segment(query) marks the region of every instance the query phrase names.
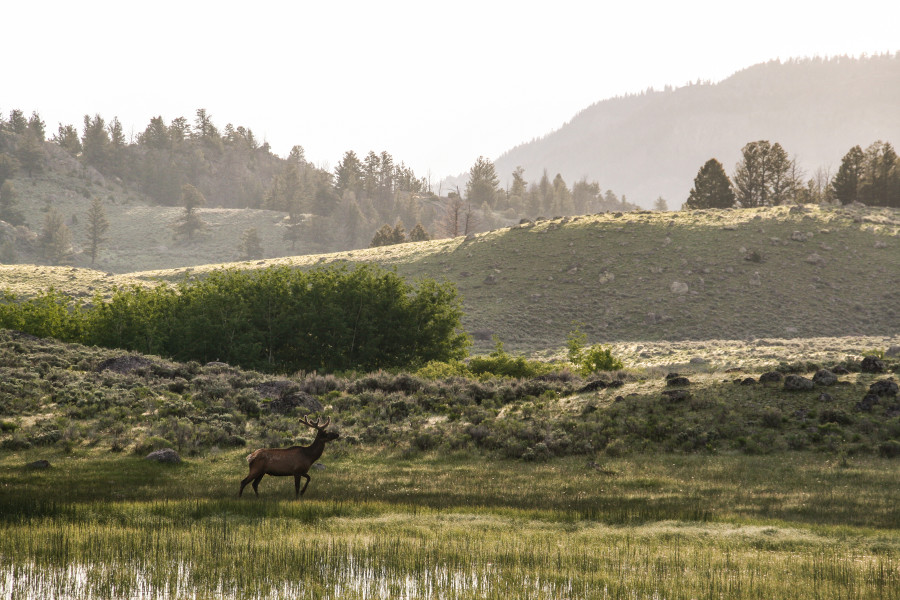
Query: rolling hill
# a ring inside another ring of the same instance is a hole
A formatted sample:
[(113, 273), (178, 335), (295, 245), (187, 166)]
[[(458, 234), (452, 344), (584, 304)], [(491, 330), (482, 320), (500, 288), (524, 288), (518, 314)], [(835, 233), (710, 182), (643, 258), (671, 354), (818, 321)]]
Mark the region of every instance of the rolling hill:
[(731, 174), (745, 143), (762, 139), (781, 143), (811, 178), (818, 168), (830, 169), (832, 177), (845, 153), (856, 144), (865, 147), (878, 139), (900, 144), (900, 115), (896, 100), (900, 92), (900, 55), (859, 58), (810, 59), (756, 64), (716, 84), (702, 83), (601, 101), (583, 110), (558, 130), (509, 150), (494, 161), (501, 178), (509, 178), (516, 166), (523, 166), (527, 180), (537, 180), (545, 167), (552, 178), (558, 171), (567, 182), (586, 177), (648, 208), (659, 195), (667, 199), (669, 208), (677, 208), (687, 197), (698, 170), (709, 158), (716, 157)]
[(85, 298), (116, 285), (180, 280), (224, 267), (257, 269), (271, 264), (289, 264), (302, 268), (338, 262), (372, 262), (394, 267), (405, 277), (427, 276), (454, 282), (464, 299), (464, 327), (476, 338), (476, 349), (490, 349), (495, 335), (511, 350), (526, 352), (558, 351), (577, 322), (592, 342), (649, 342), (857, 336), (881, 336), (885, 347), (896, 343), (900, 328), (895, 292), (900, 281), (900, 211), (850, 206), (663, 212), (610, 213), (532, 222), (472, 236), (337, 253), (235, 263), (224, 263), (115, 275), (84, 269), (15, 265), (0, 268), (0, 287), (25, 296), (52, 285)]

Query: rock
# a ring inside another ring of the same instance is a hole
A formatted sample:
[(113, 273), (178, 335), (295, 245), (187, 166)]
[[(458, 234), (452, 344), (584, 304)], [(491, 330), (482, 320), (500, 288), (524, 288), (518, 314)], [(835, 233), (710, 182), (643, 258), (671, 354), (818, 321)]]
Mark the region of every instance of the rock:
[(883, 379), (870, 384), (869, 393), (880, 397), (883, 396), (897, 396), (900, 391), (896, 382), (891, 379)]
[(861, 362), (860, 367), (862, 372), (871, 373), (883, 373), (885, 370), (885, 365), (883, 361), (877, 357), (873, 356), (866, 356)]
[(824, 265), (825, 261), (823, 257), (816, 253), (813, 253), (807, 256), (805, 260), (807, 263), (819, 265)]
[(693, 357), (689, 360), (690, 364), (701, 365), (708, 364), (709, 362), (706, 358), (700, 357)]
[(689, 287), (687, 283), (677, 281), (673, 281), (670, 286), (671, 293), (678, 294), (685, 294), (689, 291)]
[(833, 401), (833, 397), (830, 394), (823, 392), (818, 396), (818, 401), (824, 403), (829, 403)]
[(42, 459), (26, 464), (25, 467), (31, 469), (45, 469), (51, 466), (49, 460)]
[(494, 285), (497, 283), (497, 279), (495, 275), (491, 273), (486, 276), (483, 281), (483, 284), (490, 285)]
[(813, 377), (813, 381), (816, 385), (825, 386), (829, 386), (834, 385), (837, 381), (837, 376), (832, 372), (826, 369), (819, 369)]
[(761, 278), (759, 273), (758, 271), (751, 275), (749, 283), (752, 286), (760, 286), (761, 284)]
[(804, 377), (792, 374), (787, 376), (784, 381), (784, 389), (788, 391), (804, 391), (813, 389), (814, 385), (812, 380)]
[(780, 383), (784, 379), (783, 375), (779, 372), (775, 371), (771, 371), (762, 374), (759, 379), (760, 384), (776, 383)]
[(152, 452), (145, 457), (144, 459), (161, 463), (180, 463), (181, 459), (177, 452), (173, 449), (167, 448)]
[(600, 380), (595, 380), (587, 383), (580, 389), (579, 389), (577, 393), (586, 393), (593, 392), (598, 390), (607, 388), (608, 386), (607, 382)]
[(672, 378), (667, 378), (666, 385), (671, 387), (682, 386), (686, 386), (691, 384), (690, 380), (686, 377), (681, 376), (677, 376)]
[(681, 389), (682, 390), (666, 390), (662, 392), (663, 397), (671, 402), (679, 402), (688, 399), (691, 395), (689, 391)]
[(791, 240), (801, 242), (805, 242), (807, 239), (807, 235), (802, 232), (798, 231), (794, 231), (791, 235), (790, 238)]
[(740, 381), (740, 385), (753, 385), (757, 384), (757, 382), (754, 378), (750, 377), (748, 377)]
[(855, 410), (863, 412), (871, 412), (874, 406), (880, 403), (880, 399), (877, 395), (873, 394), (867, 394), (862, 400), (855, 405)]

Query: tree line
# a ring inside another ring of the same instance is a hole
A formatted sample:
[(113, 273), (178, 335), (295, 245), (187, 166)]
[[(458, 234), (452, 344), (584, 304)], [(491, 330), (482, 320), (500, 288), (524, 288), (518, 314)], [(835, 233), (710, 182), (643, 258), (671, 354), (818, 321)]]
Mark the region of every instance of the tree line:
[(454, 286), (425, 278), (412, 285), (393, 272), (365, 264), (352, 269), (342, 266), (303, 271), (280, 266), (256, 271), (220, 270), (201, 280), (151, 288), (136, 286), (117, 289), (108, 301), (96, 296), (90, 304), (82, 304), (52, 289), (28, 300), (20, 300), (7, 291), (0, 298), (0, 327), (71, 342), (157, 354), (182, 361), (222, 361), (248, 369), (269, 372), (373, 370), (413, 366), (465, 357), (470, 339), (460, 330), (461, 302)]
[(890, 143), (875, 141), (864, 150), (857, 144), (846, 153), (836, 174), (832, 178), (827, 171), (820, 169), (804, 183), (804, 174), (780, 144), (761, 140), (746, 144), (741, 151), (742, 156), (730, 179), (721, 163), (715, 158), (710, 159), (699, 170), (688, 198), (683, 207), (689, 209), (771, 206), (793, 203), (839, 202), (845, 204), (857, 202), (871, 206), (900, 207), (900, 159)]
[[(47, 139), (80, 162), (83, 167), (121, 181), (161, 206), (186, 206), (185, 218), (173, 225), (176, 236), (189, 242), (204, 224), (194, 212), (198, 198), (211, 205), (229, 208), (260, 208), (286, 212), (289, 218), (282, 225), (282, 237), (294, 252), (301, 241), (305, 252), (338, 250), (385, 243), (384, 225), (391, 227), (393, 244), (404, 234), (403, 241), (469, 234), (540, 216), (562, 216), (602, 210), (626, 210), (637, 208), (608, 190), (604, 193), (597, 182), (577, 181), (570, 187), (559, 174), (552, 178), (545, 171), (539, 180), (528, 183), (520, 166), (511, 175), (511, 185), (502, 188), (492, 162), (480, 156), (470, 170), (465, 190), (434, 190), (433, 184), (385, 151), (370, 151), (363, 157), (347, 150), (332, 173), (308, 163), (302, 146), (295, 145), (286, 158), (280, 158), (247, 127), (229, 124), (220, 129), (206, 109), (197, 109), (193, 119), (153, 117), (142, 131), (128, 138), (118, 117), (108, 120), (99, 114), (85, 115), (81, 126), (60, 123), (52, 135), (37, 112), (27, 118), (22, 110), (12, 110), (5, 120), (0, 114), (0, 186), (18, 170), (32, 177), (48, 163), (43, 145)], [(14, 224), (23, 220), (15, 208), (16, 194), (11, 190), (0, 192), (0, 218)], [(93, 260), (103, 240), (102, 231), (89, 240)], [(66, 261), (59, 251), (50, 251), (44, 259), (55, 264)], [(406, 238), (406, 225), (412, 227)]]

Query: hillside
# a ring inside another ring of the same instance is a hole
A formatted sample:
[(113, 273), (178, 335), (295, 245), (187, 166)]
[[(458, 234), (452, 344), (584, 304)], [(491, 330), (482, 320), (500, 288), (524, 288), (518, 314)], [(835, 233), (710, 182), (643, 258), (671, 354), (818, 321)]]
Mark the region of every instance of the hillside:
[(796, 156), (810, 178), (818, 168), (830, 168), (833, 176), (843, 155), (856, 144), (865, 146), (877, 140), (900, 143), (900, 115), (895, 102), (900, 92), (900, 56), (879, 56), (861, 59), (840, 58), (771, 62), (750, 67), (716, 84), (705, 83), (601, 101), (580, 112), (558, 130), (510, 150), (494, 160), (498, 172), (506, 179), (518, 165), (524, 167), (527, 180), (538, 179), (544, 167), (572, 182), (584, 176), (627, 196), (628, 200), (649, 208), (659, 195), (667, 199), (669, 208), (677, 208), (687, 197), (698, 170), (709, 158), (716, 157), (730, 174), (740, 156), (740, 149), (748, 142), (764, 139), (780, 143), (791, 156)]
[(900, 214), (897, 210), (856, 207), (805, 207), (710, 211), (611, 213), (528, 223), (473, 236), (338, 253), (140, 272), (117, 276), (87, 270), (55, 267), (5, 266), (0, 270), (0, 287), (25, 296), (50, 285), (84, 297), (132, 282), (177, 281), (222, 267), (258, 268), (271, 264), (289, 264), (304, 268), (335, 262), (373, 262), (395, 267), (400, 274), (412, 278), (424, 276), (455, 282), (464, 300), (464, 327), (476, 338), (476, 350), (492, 348), (495, 335), (513, 352), (559, 351), (577, 321), (592, 342), (695, 341), (725, 339), (880, 336), (889, 346), (900, 333), (900, 318), (895, 291), (900, 281)]

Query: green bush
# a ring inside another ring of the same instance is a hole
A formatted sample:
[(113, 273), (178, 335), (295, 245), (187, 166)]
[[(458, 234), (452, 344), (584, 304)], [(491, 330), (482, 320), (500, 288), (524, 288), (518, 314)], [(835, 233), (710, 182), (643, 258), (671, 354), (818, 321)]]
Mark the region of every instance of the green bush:
[(598, 371), (612, 371), (624, 369), (624, 365), (621, 360), (613, 356), (611, 348), (605, 348), (599, 344), (587, 346), (587, 337), (578, 327), (570, 333), (567, 341), (568, 355), (569, 360), (583, 377)]
[(495, 350), (487, 356), (476, 356), (471, 358), (468, 363), (468, 370), (475, 375), (490, 375), (503, 377), (524, 378), (531, 378), (551, 372), (555, 366), (541, 361), (527, 359), (523, 356), (513, 356), (504, 351), (502, 342), (495, 339)]

